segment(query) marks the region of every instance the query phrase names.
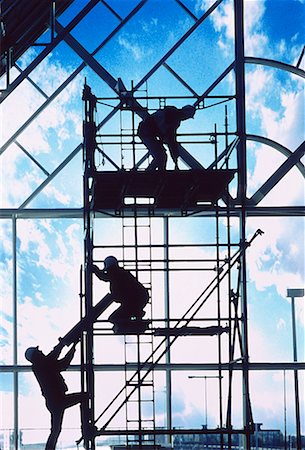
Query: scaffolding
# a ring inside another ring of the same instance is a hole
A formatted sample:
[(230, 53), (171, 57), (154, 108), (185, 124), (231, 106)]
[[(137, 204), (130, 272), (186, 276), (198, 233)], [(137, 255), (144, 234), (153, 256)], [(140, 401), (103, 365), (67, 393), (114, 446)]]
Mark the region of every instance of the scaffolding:
[[(122, 253), (124, 266), (132, 269), (138, 277), (143, 270), (149, 273), (149, 288), (151, 293), (153, 286), (151, 282), (155, 262), (163, 264), (163, 272), (168, 277), (171, 270), (169, 266), (177, 261), (169, 256), (170, 247), (167, 238), (162, 246), (165, 260), (156, 261), (152, 254), (150, 220), (159, 215), (164, 222), (165, 235), (168, 235), (168, 216), (188, 217), (197, 214), (209, 214), (215, 221), (215, 242), (209, 246), (215, 247), (215, 266), (206, 270), (216, 274), (179, 320), (171, 318), (167, 304), (165, 317), (156, 318), (151, 312), (145, 327), (133, 330), (125, 336), (125, 365), (132, 368), (131, 372), (125, 371), (125, 384), (100, 414), (95, 415), (94, 396), (95, 389), (93, 364), (94, 354), (94, 325), (86, 334), (83, 377), (86, 377), (86, 389), (90, 394), (89, 423), (97, 427), (91, 439), (84, 440), (87, 449), (94, 449), (96, 437), (110, 434), (125, 435), (127, 448), (133, 445), (139, 448), (157, 448), (155, 437), (159, 434), (168, 435), (170, 441), (177, 432), (171, 426), (171, 412), (170, 384), (171, 372), (170, 349), (181, 336), (216, 336), (218, 349), (217, 374), (219, 398), (219, 427), (211, 429), (206, 427), (202, 430), (179, 430), (185, 434), (219, 434), (222, 447), (226, 436), (230, 447), (232, 434), (240, 434), (245, 437), (248, 449), (254, 428), (249, 389), (247, 329), (247, 311), (242, 292), (244, 272), (243, 268), (246, 251), (256, 237), (264, 233), (259, 229), (249, 241), (245, 239), (236, 244), (231, 242), (228, 185), (233, 179), (237, 169), (229, 169), (229, 159), (239, 141), (235, 136), (229, 144), (228, 122), (226, 113), (224, 140), (226, 147), (219, 154), (217, 126), (211, 134), (211, 139), (205, 142), (214, 145), (214, 160), (209, 169), (198, 169), (199, 161), (187, 171), (160, 171), (140, 170), (137, 160), (135, 128), (131, 129), (130, 139), (132, 167), (127, 170), (123, 167), (113, 171), (95, 170), (96, 151), (100, 151), (99, 139), (106, 136), (97, 133), (98, 127), (95, 117), (98, 103), (107, 100), (95, 97), (89, 86), (85, 84), (83, 94), (85, 109), (84, 132), (84, 198), (85, 310), (88, 315), (92, 307), (92, 264), (100, 261), (95, 260), (94, 219), (100, 213), (109, 215), (122, 222)], [(166, 361), (168, 398), (168, 428), (160, 430), (155, 427), (154, 389), (153, 374), (165, 356)], [(242, 371), (242, 392), (244, 417), (243, 428), (235, 429), (232, 423), (232, 397), (234, 373)], [(197, 319), (198, 314), (213, 294), (217, 305), (214, 318)], [(109, 429), (110, 424), (124, 406), (126, 410), (126, 430)], [(228, 379), (226, 412), (223, 409), (223, 375), (225, 365)], [(226, 244), (220, 241), (220, 220), (225, 218), (227, 222)], [(224, 317), (221, 284), (224, 279), (227, 284), (226, 316)], [(140, 232), (144, 219), (146, 222), (148, 241), (144, 243), (140, 241)], [(135, 359), (131, 365), (127, 355), (130, 345), (136, 345)], [(151, 402), (151, 418), (144, 417), (144, 403)], [(227, 355), (223, 357), (223, 343), (221, 338), (227, 334)], [(126, 227), (130, 228), (133, 238), (129, 240), (125, 238)], [(126, 147), (120, 142), (121, 152), (126, 151)], [(103, 328), (98, 327), (98, 335), (103, 335)], [(150, 352), (142, 350), (150, 343)], [(133, 98), (128, 100), (134, 105), (138, 101)], [(181, 264), (187, 264), (187, 260), (177, 260)], [(206, 320), (214, 325), (203, 326)], [(219, 199), (223, 201), (224, 207), (219, 207)], [(103, 158), (107, 155), (103, 144)], [(223, 256), (224, 246), (228, 257)], [(245, 229), (240, 234), (245, 237)], [(143, 258), (143, 248), (147, 253)], [(150, 394), (143, 392), (149, 388)], [(133, 409), (133, 419), (129, 418)], [(198, 143), (203, 144), (201, 136)], [(106, 143), (111, 146), (111, 140)], [(121, 155), (121, 162), (125, 160)]]

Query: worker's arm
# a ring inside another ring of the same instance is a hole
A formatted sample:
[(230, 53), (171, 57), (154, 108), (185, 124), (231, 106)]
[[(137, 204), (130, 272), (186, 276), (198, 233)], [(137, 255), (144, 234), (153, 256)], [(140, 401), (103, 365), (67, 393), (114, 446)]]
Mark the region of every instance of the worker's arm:
[(49, 358), (55, 359), (57, 360), (60, 354), (63, 347), (63, 346), (61, 342), (61, 338), (59, 338), (59, 342), (47, 356)]
[(92, 265), (92, 272), (101, 280), (105, 281), (109, 281), (109, 276), (108, 278), (107, 272), (104, 271), (98, 268), (98, 266), (94, 265)]
[(60, 370), (66, 370), (69, 366), (74, 356), (75, 352), (75, 348), (77, 344), (77, 342), (73, 344), (73, 345), (66, 355), (60, 360), (59, 359), (58, 363)]

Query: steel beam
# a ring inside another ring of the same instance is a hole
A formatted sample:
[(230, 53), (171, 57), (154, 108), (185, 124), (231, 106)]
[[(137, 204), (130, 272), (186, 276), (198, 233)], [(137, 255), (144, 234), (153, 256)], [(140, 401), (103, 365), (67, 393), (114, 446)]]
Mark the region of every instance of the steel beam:
[(305, 152), (305, 140), (286, 160), (271, 176), (259, 189), (250, 199), (248, 203), (253, 205), (257, 205), (276, 185), (300, 160), (304, 156)]
[(252, 64), (269, 66), (275, 68), (282, 70), (287, 71), (303, 78), (305, 78), (305, 72), (304, 70), (294, 66), (278, 61), (264, 58), (252, 57), (245, 57), (245, 63)]
[[(260, 136), (259, 135), (247, 134), (246, 139), (251, 141), (258, 142), (273, 148), (277, 150), (281, 153), (288, 158), (294, 153), (286, 147), (277, 142), (266, 137)], [(304, 178), (305, 178), (305, 169), (304, 165), (301, 161), (297, 161), (295, 165), (299, 170)]]

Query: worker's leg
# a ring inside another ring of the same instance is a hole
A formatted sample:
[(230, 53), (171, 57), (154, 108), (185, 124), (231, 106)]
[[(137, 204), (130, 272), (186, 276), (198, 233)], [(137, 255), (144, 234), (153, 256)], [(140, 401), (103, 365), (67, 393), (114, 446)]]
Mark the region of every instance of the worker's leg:
[(46, 445), (45, 450), (55, 450), (56, 448), (57, 441), (61, 431), (64, 412), (64, 408), (60, 406), (61, 407), (55, 408), (54, 408), (50, 411), (51, 413), (51, 430)]
[(135, 320), (140, 320), (144, 317), (145, 313), (144, 309), (147, 304), (149, 300), (149, 293), (147, 289), (144, 289), (141, 294), (141, 295), (136, 296), (133, 300), (128, 303), (129, 309), (130, 307), (131, 315), (137, 319)]
[(149, 136), (145, 134), (139, 134), (139, 136), (144, 144), (147, 148), (153, 157), (155, 161), (157, 169), (164, 170), (166, 169), (167, 155), (166, 151), (164, 147), (160, 141), (155, 137), (153, 136)]
[(119, 322), (126, 321), (126, 319), (127, 321), (126, 312), (123, 306), (122, 305), (110, 315), (108, 319), (110, 322), (114, 324)]
[(73, 393), (69, 394), (66, 394), (65, 397), (65, 404), (64, 402), (65, 409), (66, 409), (79, 403), (86, 400), (88, 397), (89, 396), (85, 393)]
[(108, 320), (114, 325), (112, 329), (116, 332), (121, 332), (125, 330), (129, 330), (131, 326), (137, 326), (138, 322), (142, 322), (142, 319), (145, 314), (143, 310), (145, 305), (136, 303), (134, 299), (130, 299), (129, 303), (127, 303), (118, 308), (114, 313), (112, 313)]

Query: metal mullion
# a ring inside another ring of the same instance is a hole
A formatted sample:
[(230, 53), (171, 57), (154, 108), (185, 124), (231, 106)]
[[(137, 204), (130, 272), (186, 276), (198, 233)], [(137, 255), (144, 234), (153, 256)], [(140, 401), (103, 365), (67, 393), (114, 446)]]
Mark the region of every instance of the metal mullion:
[[(278, 151), (288, 158), (289, 157), (294, 153), (286, 147), (281, 144), (266, 137), (257, 135), (247, 134), (246, 136), (247, 140), (251, 140), (252, 141), (261, 143), (271, 147)], [(304, 165), (301, 161), (297, 161), (299, 162), (296, 162), (296, 166), (304, 177), (305, 177), (305, 169)]]
[(64, 40), (64, 33), (68, 32), (74, 28), (84, 17), (98, 2), (100, 0), (90, 0), (90, 1), (76, 17), (66, 26), (63, 34), (59, 34), (54, 38), (53, 42), (46, 47), (27, 67), (20, 76), (15, 79), (7, 88), (1, 92), (0, 103), (2, 103), (19, 85), (23, 81), (40, 63), (60, 42)]
[(185, 82), (169, 65), (165, 62), (164, 61), (163, 65), (179, 82), (191, 92), (195, 95), (194, 96), (198, 97), (198, 94), (190, 87), (188, 83)]
[[(11, 219), (14, 214), (18, 214), (18, 218), (59, 218), (63, 217), (68, 218), (82, 218), (82, 208), (30, 208), (26, 209), (18, 208), (0, 208), (0, 219)], [(246, 208), (248, 217), (305, 217), (305, 210), (304, 206), (265, 207), (257, 206), (247, 206)], [(232, 217), (239, 217), (240, 213), (240, 207), (219, 207), (219, 211), (224, 218), (229, 211)], [(193, 214), (189, 214), (185, 217), (215, 217), (215, 213), (209, 209), (208, 210), (202, 209), (197, 211)], [(114, 210), (107, 209), (95, 211), (95, 216), (98, 217), (118, 217)], [(159, 214), (157, 210), (153, 217), (163, 217), (168, 214), (162, 209)], [(177, 218), (181, 218), (181, 209), (177, 210), (174, 210), (175, 215), (171, 216)], [(128, 214), (130, 208), (126, 207), (127, 212)]]
[(304, 56), (305, 49), (305, 45), (304, 45), (300, 54), (299, 58), (297, 62), (296, 66), (298, 69), (301, 64), (302, 60)]
[(245, 57), (245, 63), (254, 64), (264, 65), (290, 72), (294, 74), (303, 78), (305, 78), (305, 72), (304, 70), (294, 66), (278, 61), (264, 58), (254, 57)]
[(110, 10), (113, 15), (121, 21), (123, 20), (117, 12), (104, 0), (100, 0), (101, 3), (105, 6), (106, 6), (106, 8)]
[(15, 141), (15, 143), (30, 159), (43, 171), (45, 175), (49, 176), (50, 174), (33, 156), (17, 141)]
[(184, 10), (185, 11), (196, 21), (198, 20), (198, 16), (197, 18), (186, 6), (181, 0), (175, 0)]
[(50, 174), (47, 179), (42, 182), (34, 192), (20, 205), (19, 209), (23, 208), (27, 205), (43, 190), (45, 186), (49, 184), (62, 169), (74, 158), (81, 149), (82, 148), (82, 144), (80, 144), (75, 150), (71, 152), (65, 160)]
[(18, 216), (18, 218), (28, 219), (29, 218), (37, 218), (41, 219), (48, 218), (82, 218), (83, 214), (82, 208), (69, 208), (63, 209), (65, 208), (43, 209), (38, 208), (36, 209), (23, 209), (25, 210), (14, 208), (0, 208), (0, 219), (11, 219), (16, 213)]
[[(26, 78), (29, 82), (29, 83), (33, 85), (37, 91), (47, 99), (48, 99), (48, 95), (32, 80), (28, 75)], [(15, 62), (14, 66), (21, 74), (22, 72), (22, 70)]]
[(17, 227), (16, 220), (17, 216), (15, 214), (12, 218), (12, 239), (13, 255), (12, 259), (13, 273), (13, 363), (17, 370), (13, 374), (14, 393), (13, 394), (14, 410), (13, 414), (14, 422), (14, 444), (16, 449), (18, 448), (19, 422), (18, 420), (19, 416), (19, 406), (18, 397), (19, 392), (18, 375), (19, 375), (18, 368), (18, 350), (17, 317), (17, 304), (18, 300), (17, 295)]
[(258, 190), (250, 199), (249, 202), (251, 204), (258, 204), (275, 186), (279, 182), (296, 164), (305, 154), (305, 140), (286, 160), (270, 177)]
[[(235, 78), (236, 100), (236, 112), (237, 134), (240, 139), (237, 148), (238, 172), (238, 182), (237, 197), (241, 205), (240, 224), (240, 228), (241, 246), (246, 245), (246, 218), (247, 216), (246, 209), (247, 177), (246, 154), (246, 117), (245, 94), (245, 82), (244, 29), (244, 0), (234, 0), (234, 17), (235, 39)], [(249, 375), (248, 330), (247, 291), (246, 252), (243, 251), (240, 258), (241, 276), (241, 306), (243, 318), (242, 325), (242, 352), (243, 360), (242, 365), (243, 369), (242, 378), (242, 388), (243, 398), (242, 402), (243, 418), (243, 423), (245, 431), (244, 438), (244, 448), (249, 450), (251, 445), (250, 440), (250, 428), (252, 419), (249, 398)]]
[[(236, 361), (223, 363), (219, 367), (219, 363), (172, 363), (168, 365), (165, 363), (159, 363), (154, 366), (154, 370), (163, 372), (167, 369), (171, 369), (173, 371), (183, 371), (187, 370), (190, 371), (194, 370), (203, 371), (203, 370), (216, 371), (220, 369), (227, 371), (232, 370), (230, 369), (241, 371), (243, 370), (241, 360), (234, 360)], [(259, 371), (266, 370), (264, 371), (301, 370), (305, 370), (305, 362), (288, 362), (282, 361), (273, 363), (265, 362), (255, 362), (253, 363), (249, 362), (249, 371)], [(14, 365), (6, 365), (4, 366), (0, 366), (0, 373), (10, 373), (14, 372), (31, 373), (32, 370), (30, 365), (18, 365), (18, 367)], [(125, 367), (125, 364), (109, 364), (104, 363), (100, 364), (95, 364), (94, 367), (95, 371), (104, 372), (115, 371), (123, 371)], [(80, 372), (80, 364), (73, 364), (66, 370), (70, 372)], [(130, 363), (127, 369), (133, 371), (137, 368), (137, 364)], [(151, 363), (143, 364), (142, 369), (149, 369)]]

